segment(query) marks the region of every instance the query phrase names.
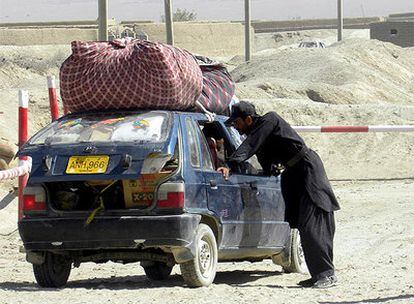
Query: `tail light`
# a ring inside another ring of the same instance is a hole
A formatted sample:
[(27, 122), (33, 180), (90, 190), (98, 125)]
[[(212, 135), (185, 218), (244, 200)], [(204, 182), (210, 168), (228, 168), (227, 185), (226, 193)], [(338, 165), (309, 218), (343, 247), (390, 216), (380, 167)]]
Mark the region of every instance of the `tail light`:
[(157, 196), (157, 208), (173, 208), (177, 209), (178, 208), (182, 209), (184, 207), (185, 195), (184, 187), (184, 183), (180, 183), (166, 182), (168, 183), (161, 184), (158, 189)]
[(22, 209), (20, 213), (24, 216), (37, 214), (41, 214), (46, 212), (46, 195), (45, 190), (41, 187), (25, 187), (23, 194), (23, 202), (21, 206)]

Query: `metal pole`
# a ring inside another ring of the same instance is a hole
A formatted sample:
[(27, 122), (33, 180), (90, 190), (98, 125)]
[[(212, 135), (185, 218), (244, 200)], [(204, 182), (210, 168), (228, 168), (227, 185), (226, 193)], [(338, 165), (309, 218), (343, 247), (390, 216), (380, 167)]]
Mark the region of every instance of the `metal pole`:
[(167, 43), (171, 45), (174, 45), (173, 26), (173, 20), (172, 5), (171, 1), (173, 0), (165, 0), (165, 17), (166, 31)]
[(343, 37), (343, 0), (338, 0), (338, 41), (342, 41)]
[(107, 14), (108, 8), (108, 0), (99, 0), (98, 5), (98, 20), (99, 24), (98, 37), (99, 41), (107, 41), (108, 39), (108, 12)]
[(250, 35), (251, 17), (250, 0), (245, 0), (245, 61), (250, 61), (251, 57), (251, 39)]

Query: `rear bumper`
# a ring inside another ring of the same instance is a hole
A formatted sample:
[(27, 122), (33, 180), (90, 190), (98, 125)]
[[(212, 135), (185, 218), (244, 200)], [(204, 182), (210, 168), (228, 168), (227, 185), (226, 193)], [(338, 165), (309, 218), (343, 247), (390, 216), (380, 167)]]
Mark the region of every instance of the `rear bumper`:
[(201, 218), (201, 215), (189, 214), (181, 214), (183, 215), (160, 216), (142, 216), (96, 217), (93, 222), (85, 226), (85, 218), (54, 218), (32, 219), (24, 219), (18, 223), (19, 232), (26, 250), (32, 251), (45, 250), (86, 250), (109, 249), (131, 249), (141, 247), (158, 247), (162, 246), (171, 247), (189, 247), (193, 241), (195, 233)]

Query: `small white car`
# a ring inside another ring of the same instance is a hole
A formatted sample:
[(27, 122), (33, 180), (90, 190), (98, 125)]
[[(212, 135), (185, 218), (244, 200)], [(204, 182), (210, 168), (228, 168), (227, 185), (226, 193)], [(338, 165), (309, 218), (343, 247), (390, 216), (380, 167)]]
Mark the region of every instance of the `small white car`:
[(300, 43), (298, 47), (301, 48), (326, 48), (326, 44), (320, 41), (304, 41)]

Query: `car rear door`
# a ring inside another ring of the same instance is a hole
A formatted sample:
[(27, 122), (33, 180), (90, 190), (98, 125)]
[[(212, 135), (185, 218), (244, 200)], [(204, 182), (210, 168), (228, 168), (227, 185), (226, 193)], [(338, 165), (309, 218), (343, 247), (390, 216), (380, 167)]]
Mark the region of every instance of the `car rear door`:
[[(205, 181), (205, 188), (207, 196), (207, 206), (209, 211), (214, 218), (218, 220), (221, 225), (221, 233), (219, 249), (225, 249), (238, 248), (240, 244), (241, 231), (244, 231), (243, 222), (239, 220), (243, 209), (242, 197), (240, 183), (237, 176), (231, 176), (228, 181), (224, 180), (222, 174), (217, 171), (213, 164), (214, 162), (207, 143), (206, 139), (201, 130), (203, 126), (197, 123), (197, 132), (200, 144), (200, 148), (202, 153), (202, 161), (203, 173)], [(205, 115), (200, 117), (205, 120)]]
[(207, 209), (207, 200), (205, 188), (205, 178), (203, 174), (203, 165), (199, 141), (197, 127), (194, 118), (198, 114), (187, 114), (181, 113), (180, 115), (182, 135), (183, 163), (183, 175), (185, 182), (185, 207), (190, 212), (199, 212), (199, 210)]

